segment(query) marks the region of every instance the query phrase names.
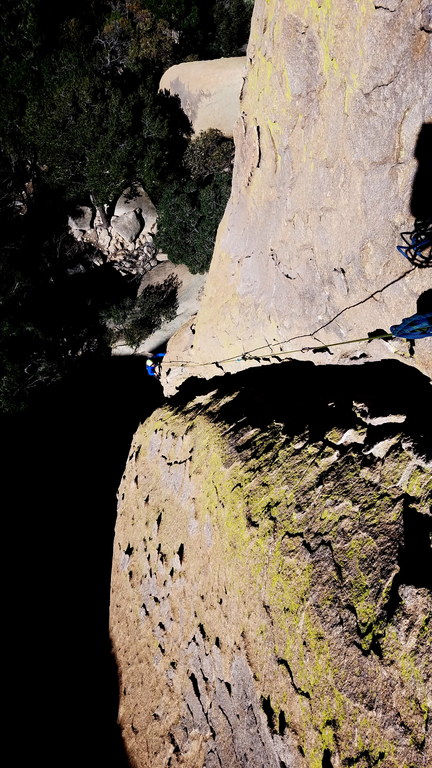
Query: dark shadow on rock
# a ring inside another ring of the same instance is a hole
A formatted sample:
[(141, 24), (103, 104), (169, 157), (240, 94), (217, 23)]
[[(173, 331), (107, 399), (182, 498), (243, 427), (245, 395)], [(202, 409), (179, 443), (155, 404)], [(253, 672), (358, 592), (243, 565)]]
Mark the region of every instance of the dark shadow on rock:
[(396, 361), (381, 361), (352, 366), (331, 365), (317, 366), (310, 362), (291, 361), (285, 363), (266, 365), (208, 381), (192, 378), (186, 381), (171, 402), (174, 407), (181, 409), (196, 396), (214, 391), (217, 399), (239, 392), (236, 397), (221, 405), (214, 418), (234, 426), (243, 416), (248, 425), (262, 429), (275, 421), (284, 424), (285, 433), (293, 436), (308, 429), (311, 440), (321, 440), (327, 431), (335, 426), (350, 428), (355, 425), (353, 402), (365, 404), (371, 417), (405, 413), (404, 431), (416, 444), (421, 455), (432, 457), (432, 389), (429, 379), (416, 369)]
[(7, 709), (14, 714), (10, 733), (12, 754), (23, 763), (39, 758), (46, 767), (128, 768), (129, 764), (117, 724), (118, 682), (116, 662), (111, 650), (108, 624), (112, 551), (116, 511), (116, 493), (136, 426), (162, 402), (161, 386), (147, 377), (143, 358), (112, 358), (83, 366), (81, 371), (37, 400), (31, 413), (4, 422), (2, 435), (8, 458), (3, 464), (5, 488), (11, 501), (5, 504), (10, 525), (7, 574), (8, 580), (7, 637), (11, 647), (7, 655), (11, 676)]
[(418, 165), (413, 184), (410, 204), (411, 212), (415, 219), (422, 220), (427, 220), (432, 218), (432, 200), (431, 189), (432, 167), (432, 123), (423, 124), (418, 137), (415, 150), (415, 158), (417, 159)]
[(417, 302), (417, 313), (422, 314), (426, 314), (432, 312), (432, 289), (428, 289), (419, 296)]
[[(272, 429), (274, 433), (274, 445), (279, 444), (281, 430), (290, 439), (305, 434), (309, 442), (326, 444), (326, 434), (336, 426), (344, 430), (366, 428), (368, 442), (373, 445), (401, 434), (423, 460), (430, 461), (432, 457), (432, 388), (430, 380), (416, 369), (397, 361), (390, 360), (351, 366), (332, 365), (316, 366), (310, 362), (289, 361), (276, 365), (269, 365), (206, 381), (191, 379), (185, 382), (171, 403), (180, 410), (190, 408), (191, 418), (202, 410), (211, 419), (230, 427), (230, 442), (240, 461), (272, 449)], [(417, 510), (410, 495), (406, 492), (404, 498), (403, 523), (399, 557), (400, 572), (394, 580), (386, 611), (389, 621), (400, 604), (399, 587), (404, 584), (420, 588), (431, 588), (431, 518)], [(370, 418), (392, 415), (404, 415), (406, 419), (374, 424), (369, 423)], [(267, 433), (263, 444), (252, 435), (248, 441), (247, 434), (253, 428)], [(194, 397), (212, 393), (208, 402), (193, 404)], [(431, 293), (425, 292), (419, 300), (422, 310)], [(376, 460), (365, 454), (363, 459), (365, 467)], [(362, 445), (349, 449), (362, 451)], [(242, 440), (235, 440), (243, 432)], [(379, 646), (373, 649), (379, 653)]]
[(388, 621), (394, 616), (401, 603), (400, 587), (405, 584), (420, 589), (424, 588), (432, 591), (432, 570), (430, 566), (432, 559), (432, 518), (420, 512), (411, 505), (409, 495), (405, 500), (403, 515), (403, 536), (400, 543), (398, 562), (399, 566), (399, 571), (393, 580), (385, 609)]
[(404, 512), (404, 540), (399, 560), (400, 570), (398, 581), (403, 584), (407, 584), (419, 588), (426, 588), (432, 591), (432, 570), (431, 566), (432, 558), (431, 546), (432, 518), (419, 512), (407, 502)]

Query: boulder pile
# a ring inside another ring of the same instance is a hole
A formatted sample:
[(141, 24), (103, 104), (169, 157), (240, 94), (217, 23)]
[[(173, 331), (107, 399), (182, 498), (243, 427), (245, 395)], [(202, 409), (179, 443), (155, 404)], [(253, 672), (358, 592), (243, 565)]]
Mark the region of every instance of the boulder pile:
[(154, 205), (141, 185), (135, 184), (125, 190), (117, 201), (110, 216), (110, 206), (99, 207), (81, 206), (69, 218), (70, 231), (77, 240), (90, 243), (96, 248), (92, 260), (97, 266), (108, 262), (122, 274), (141, 276), (148, 272), (160, 262), (167, 260), (167, 255), (158, 252), (154, 242), (154, 236), (156, 232), (157, 213)]

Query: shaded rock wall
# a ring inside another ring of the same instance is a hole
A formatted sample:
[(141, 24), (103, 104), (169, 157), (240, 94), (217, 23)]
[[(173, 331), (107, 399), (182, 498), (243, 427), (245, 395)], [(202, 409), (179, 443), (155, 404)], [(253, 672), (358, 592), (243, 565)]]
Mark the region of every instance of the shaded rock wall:
[[(432, 608), (430, 561), (432, 480), (430, 384), (419, 372), (396, 362), (371, 363), (357, 368), (292, 362), (237, 374), (208, 384), (191, 381), (171, 403), (153, 414), (135, 435), (120, 489), (112, 574), (111, 634), (120, 677), (120, 726), (133, 766), (156, 768), (160, 766), (313, 768), (430, 766), (432, 762), (430, 618)], [(272, 397), (264, 395), (271, 375)]]
[[(197, 366), (194, 372), (207, 377), (223, 372), (217, 366), (200, 364), (240, 356), (246, 350), (256, 349), (261, 354), (355, 339), (397, 323), (416, 312), (418, 299), (431, 285), (431, 270), (415, 268), (396, 251), (402, 230), (411, 230), (415, 216), (432, 214), (427, 178), (432, 174), (432, 41), (429, 21), (431, 3), (420, 0), (377, 2), (370, 0), (256, 0), (248, 49), (248, 70), (241, 98), (242, 115), (235, 129), (236, 154), (232, 195), (220, 226), (204, 298), (192, 335), (187, 327), (170, 341), (168, 361), (173, 362), (164, 387), (168, 395), (190, 374), (190, 368), (177, 364), (180, 359)], [(377, 342), (334, 347), (331, 354), (300, 353), (296, 356), (322, 364), (397, 357), (431, 375), (432, 339), (417, 344), (414, 358), (409, 357), (406, 341)], [(223, 370), (234, 371), (255, 363), (235, 360), (221, 365)]]

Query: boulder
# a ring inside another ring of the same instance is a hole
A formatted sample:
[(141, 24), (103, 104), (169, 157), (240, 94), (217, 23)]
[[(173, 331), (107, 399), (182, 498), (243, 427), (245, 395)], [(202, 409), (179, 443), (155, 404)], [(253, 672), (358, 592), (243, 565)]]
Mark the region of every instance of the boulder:
[(77, 227), (75, 220), (71, 217), (69, 215), (68, 220), (68, 224), (70, 231), (73, 236), (77, 241), (81, 241), (83, 238), (84, 232)]
[(87, 206), (82, 206), (77, 208), (74, 214), (69, 217), (69, 224), (72, 229), (77, 229), (81, 231), (87, 231), (92, 228), (92, 225), (94, 216), (94, 212), (92, 208)]
[[(124, 273), (125, 270), (136, 276), (146, 271), (147, 264), (152, 258), (155, 267), (156, 247), (153, 242), (153, 236), (156, 231), (157, 213), (154, 205), (141, 185), (134, 184), (123, 192), (117, 201), (110, 223), (106, 212), (109, 206), (81, 207), (75, 210), (75, 214), (69, 217), (68, 222), (71, 234), (78, 240), (90, 243), (107, 257), (115, 268)], [(132, 256), (131, 260), (126, 264), (125, 257), (126, 252)]]
[(114, 232), (122, 237), (127, 243), (133, 243), (137, 238), (142, 228), (142, 224), (135, 210), (130, 211), (119, 216), (113, 216), (111, 220), (111, 227)]
[(199, 274), (192, 274), (186, 266), (182, 264), (176, 265), (168, 260), (156, 264), (152, 261), (147, 265), (148, 271), (141, 281), (139, 294), (148, 286), (162, 283), (171, 276), (175, 277), (179, 282), (179, 286), (177, 295), (178, 305), (176, 317), (172, 320), (166, 322), (148, 338), (143, 341), (137, 350), (133, 350), (122, 343), (113, 349), (113, 354), (121, 355), (130, 354), (150, 354), (168, 341), (174, 333), (184, 326), (188, 327), (191, 321), (197, 312), (199, 307), (207, 275)]
[(246, 57), (234, 57), (206, 61), (186, 62), (173, 66), (164, 73), (160, 82), (160, 90), (167, 90), (173, 95), (179, 95), (182, 108), (189, 119), (196, 134), (211, 128), (220, 130), (226, 137), (232, 137), (235, 122), (240, 117), (240, 95), (244, 80), (246, 64)]
[(146, 233), (154, 230), (156, 224), (157, 214), (156, 209), (150, 198), (141, 185), (137, 184), (125, 190), (120, 197), (115, 205), (114, 216), (117, 217), (139, 210), (144, 222), (143, 229)]
[(97, 229), (98, 242), (98, 246), (104, 253), (108, 253), (111, 243), (111, 236), (108, 230), (102, 227)]

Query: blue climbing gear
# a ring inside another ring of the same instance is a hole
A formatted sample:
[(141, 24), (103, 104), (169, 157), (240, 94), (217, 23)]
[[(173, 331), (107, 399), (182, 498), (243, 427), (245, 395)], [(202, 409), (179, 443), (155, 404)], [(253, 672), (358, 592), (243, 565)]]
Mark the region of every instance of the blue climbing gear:
[(403, 319), (402, 324), (390, 326), (390, 332), (396, 337), (401, 337), (407, 339), (417, 339), (432, 336), (432, 312), (424, 314), (416, 314), (408, 318)]
[(426, 220), (415, 220), (414, 229), (412, 232), (402, 232), (401, 236), (406, 244), (405, 246), (397, 246), (397, 250), (414, 265), (420, 267), (425, 267), (432, 266), (432, 219)]

